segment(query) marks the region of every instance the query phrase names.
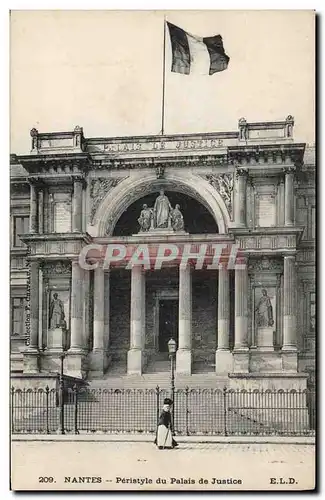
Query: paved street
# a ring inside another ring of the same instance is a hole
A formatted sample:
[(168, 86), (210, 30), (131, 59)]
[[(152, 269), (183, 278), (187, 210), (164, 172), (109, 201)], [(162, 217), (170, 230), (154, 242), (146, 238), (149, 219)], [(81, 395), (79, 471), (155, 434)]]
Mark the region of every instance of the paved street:
[(153, 444), (146, 442), (83, 442), (13, 441), (12, 446), (12, 458), (13, 462), (12, 481), (12, 489), (43, 489), (48, 490), (59, 489), (80, 490), (135, 489), (139, 490), (150, 489), (208, 489), (213, 490), (230, 489), (311, 489), (314, 485), (314, 446), (301, 444), (209, 443), (180, 442), (180, 447), (173, 450), (158, 450)]

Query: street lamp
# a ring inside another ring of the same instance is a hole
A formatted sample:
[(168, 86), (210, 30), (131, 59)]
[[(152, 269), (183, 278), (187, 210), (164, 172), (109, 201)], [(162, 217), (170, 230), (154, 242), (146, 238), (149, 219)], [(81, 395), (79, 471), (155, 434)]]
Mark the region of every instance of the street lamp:
[(175, 385), (175, 373), (174, 375), (175, 369), (175, 363), (176, 347), (176, 342), (172, 337), (168, 342), (168, 348), (169, 356), (171, 363), (171, 398), (173, 402), (172, 411), (172, 425), (173, 435), (174, 433), (174, 405)]
[(65, 353), (60, 354), (60, 369), (59, 384), (59, 388), (60, 420), (61, 434), (65, 434), (64, 421), (64, 365)]

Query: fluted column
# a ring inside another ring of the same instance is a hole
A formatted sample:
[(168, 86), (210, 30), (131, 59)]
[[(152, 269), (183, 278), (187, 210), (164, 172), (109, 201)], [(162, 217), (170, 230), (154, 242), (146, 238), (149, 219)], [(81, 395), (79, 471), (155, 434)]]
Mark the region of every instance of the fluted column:
[(278, 189), (278, 225), (283, 227), (284, 223), (285, 203), (285, 193), (284, 180), (282, 179), (279, 184)]
[(128, 352), (128, 364), (127, 368), (128, 374), (141, 374), (143, 365), (144, 331), (144, 324), (145, 304), (144, 306), (145, 298), (145, 283), (144, 285), (145, 275), (142, 266), (133, 266), (131, 272), (131, 307), (130, 330), (130, 349)]
[(110, 271), (106, 269), (104, 276), (104, 323), (105, 341), (104, 340), (106, 352), (109, 348), (110, 338)]
[(179, 267), (179, 330), (178, 349), (176, 355), (176, 372), (190, 375), (192, 366), (192, 354), (191, 350), (192, 346), (192, 278), (190, 265)]
[(84, 337), (83, 321), (85, 320), (84, 313), (85, 288), (84, 283), (85, 271), (80, 266), (78, 261), (72, 261), (71, 270), (71, 303), (70, 301), (71, 314), (70, 331), (71, 329), (70, 344), (70, 348), (65, 363), (65, 373), (73, 377), (84, 378), (86, 374), (85, 357), (87, 353), (86, 350), (86, 341)]
[(98, 266), (94, 271), (94, 298), (93, 302), (94, 306), (93, 323), (93, 350), (91, 356), (91, 365), (92, 375), (102, 376), (104, 372), (104, 360), (105, 356), (104, 335), (104, 310), (105, 304), (104, 275), (104, 271), (102, 266)]
[(37, 233), (38, 231), (38, 197), (37, 188), (34, 183), (30, 183), (30, 215), (29, 232), (33, 234)]
[(296, 372), (298, 368), (297, 349), (297, 339), (296, 316), (296, 279), (295, 256), (284, 256), (283, 292), (283, 335), (282, 358), (283, 370), (287, 371)]
[(229, 273), (228, 269), (220, 265), (218, 279), (218, 305), (217, 342), (216, 361), (215, 365), (216, 369), (216, 373), (228, 373), (232, 371), (232, 356), (229, 349)]
[(38, 362), (39, 330), (39, 262), (35, 261), (31, 261), (29, 265), (30, 287), (29, 313), (30, 317), (30, 334), (28, 347), (24, 353), (24, 373), (36, 373), (39, 371)]
[(73, 198), (72, 207), (72, 232), (82, 232), (82, 203), (83, 185), (83, 180), (78, 178), (74, 180)]
[(296, 350), (297, 341), (296, 334), (296, 279), (295, 260), (295, 256), (284, 256), (284, 277), (283, 282), (284, 290), (283, 313), (283, 350)]
[(78, 352), (84, 350), (83, 339), (83, 330), (82, 326), (83, 308), (83, 269), (79, 265), (78, 261), (73, 261), (72, 264), (71, 295), (71, 336), (70, 351), (73, 352), (73, 351)]
[(295, 169), (294, 167), (285, 169), (285, 226), (294, 226), (294, 173)]
[(42, 189), (40, 189), (38, 195), (38, 229), (40, 234), (42, 234), (44, 231), (44, 194)]
[(248, 174), (247, 170), (242, 168), (238, 168), (236, 172), (236, 180), (237, 184), (235, 204), (235, 221), (237, 226), (246, 226), (247, 223), (246, 218), (246, 202), (247, 180)]
[(248, 341), (248, 278), (247, 263), (245, 263), (243, 268), (235, 268), (235, 334), (234, 357), (234, 372), (249, 372)]

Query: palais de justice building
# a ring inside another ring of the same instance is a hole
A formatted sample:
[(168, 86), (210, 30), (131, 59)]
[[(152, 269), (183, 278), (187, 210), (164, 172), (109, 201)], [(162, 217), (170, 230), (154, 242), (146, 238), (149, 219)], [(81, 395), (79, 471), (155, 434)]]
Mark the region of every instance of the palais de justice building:
[[(315, 147), (294, 141), (294, 117), (288, 116), (283, 122), (250, 123), (241, 118), (236, 131), (203, 134), (104, 138), (86, 138), (80, 126), (69, 132), (40, 133), (32, 128), (30, 155), (11, 156), (11, 369), (18, 374), (58, 372), (61, 352), (65, 352), (64, 373), (90, 380), (99, 379), (109, 384), (110, 377), (168, 372), (168, 340), (173, 337), (177, 341), (176, 374), (189, 380), (199, 374), (208, 379), (250, 382), (256, 387), (275, 384), (279, 387), (305, 387), (307, 373), (313, 375), (315, 362)], [(145, 243), (156, 250), (161, 242), (182, 248), (189, 243), (193, 252), (205, 243), (210, 251), (213, 245), (238, 246), (242, 264), (241, 268), (227, 266), (197, 269), (192, 265), (180, 266), (178, 258), (159, 269), (143, 269), (139, 265), (127, 267), (122, 261), (109, 269), (84, 269), (79, 264), (80, 251), (89, 244), (105, 245), (126, 244), (129, 249)]]

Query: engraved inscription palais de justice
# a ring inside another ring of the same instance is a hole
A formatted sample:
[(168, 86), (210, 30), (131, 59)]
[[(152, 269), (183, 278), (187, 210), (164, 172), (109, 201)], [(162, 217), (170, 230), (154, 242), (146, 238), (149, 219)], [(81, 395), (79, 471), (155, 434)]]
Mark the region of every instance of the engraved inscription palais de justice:
[[(201, 376), (202, 386), (226, 381), (232, 387), (304, 389), (315, 368), (315, 176), (315, 146), (294, 141), (292, 115), (282, 121), (257, 123), (240, 120), (237, 131), (160, 137), (87, 138), (81, 127), (62, 133), (32, 131), (31, 153), (27, 155), (11, 155), (11, 368), (16, 377), (56, 372), (63, 352), (65, 374), (107, 386), (119, 376), (150, 374), (160, 371), (162, 383), (169, 380), (168, 342), (172, 335), (177, 343), (176, 375), (190, 385), (192, 375)], [(86, 270), (78, 266), (78, 256), (84, 247), (91, 244), (107, 245), (113, 242), (130, 245), (166, 243), (180, 245), (200, 243), (238, 245), (246, 265), (243, 269), (210, 269), (181, 268), (177, 259), (167, 268), (147, 271), (138, 267)], [(111, 153), (119, 155), (117, 167), (104, 161)]]
[(105, 151), (114, 153), (119, 152), (148, 151), (166, 150), (164, 149), (170, 150), (203, 149), (201, 150), (220, 148), (224, 146), (224, 139), (198, 139), (200, 140), (190, 139), (192, 140), (180, 141), (150, 141), (142, 143), (138, 142), (128, 142), (113, 144), (107, 143), (103, 144), (103, 150)]

